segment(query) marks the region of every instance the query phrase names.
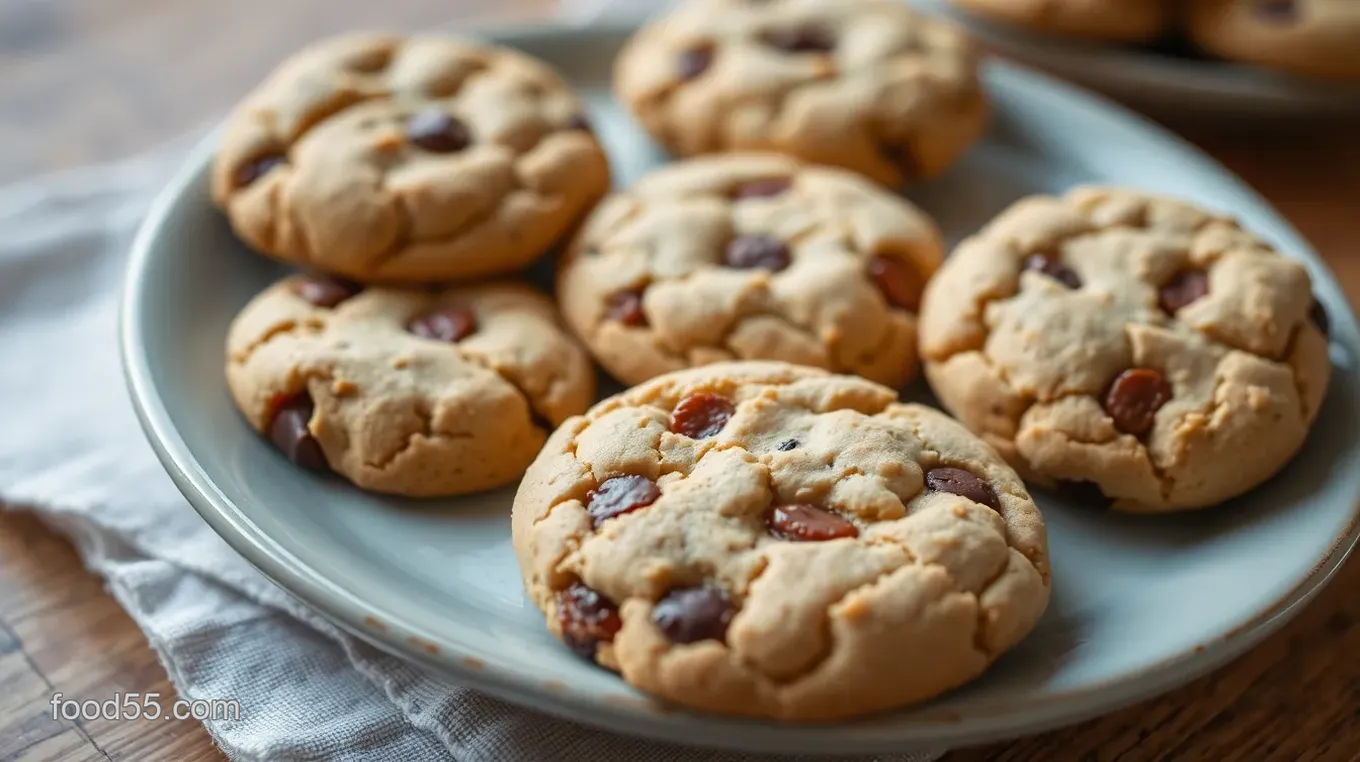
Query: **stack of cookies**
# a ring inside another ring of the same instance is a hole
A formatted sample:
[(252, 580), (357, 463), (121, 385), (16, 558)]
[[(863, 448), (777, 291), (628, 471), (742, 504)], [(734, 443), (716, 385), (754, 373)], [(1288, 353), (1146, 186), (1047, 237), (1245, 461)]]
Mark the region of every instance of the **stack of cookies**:
[(213, 196), (242, 240), (261, 252), (304, 269), (257, 296), (234, 321), (228, 340), (227, 380), (235, 401), (250, 422), (302, 468), (334, 471), (365, 489), (412, 496), (448, 496), (493, 488), (518, 480), (554, 427), (585, 410), (594, 397), (594, 371), (584, 351), (561, 329), (552, 301), (518, 280), (495, 280), (523, 269), (559, 241), (609, 188), (609, 164), (576, 96), (550, 67), (516, 51), (447, 38), (358, 35), (323, 42), (285, 62), (239, 106), (229, 121), (213, 172)]
[(955, 4), (982, 18), (1042, 32), (1188, 52), (1198, 56), (1205, 55), (1311, 77), (1354, 82), (1360, 81), (1360, 4), (1352, 0), (952, 0)]
[[(1299, 449), (1329, 380), (1325, 316), (1312, 299), (1308, 272), (1233, 223), (1184, 203), (1104, 188), (1022, 200), (944, 259), (937, 224), (893, 190), (944, 171), (982, 134), (988, 110), (972, 45), (954, 29), (890, 0), (691, 0), (638, 33), (616, 61), (616, 96), (677, 160), (606, 198), (608, 162), (575, 95), (546, 65), (509, 50), (442, 38), (349, 37), (324, 43), (287, 62), (236, 110), (214, 169), (214, 197), (251, 247), (303, 269), (255, 297), (230, 327), (226, 378), (244, 417), (300, 468), (335, 472), (368, 491), (442, 497), (519, 483), (512, 513), (513, 542), (528, 593), (564, 645), (655, 696), (705, 711), (794, 721), (857, 716), (924, 700), (971, 680), (1031, 630), (1047, 606), (1051, 578), (1044, 522), (1023, 481), (1079, 488), (1121, 511), (1162, 512), (1214, 505), (1265, 480)], [(516, 274), (561, 244), (554, 301)], [(897, 397), (922, 368), (949, 415)], [(592, 359), (630, 389), (596, 403)]]

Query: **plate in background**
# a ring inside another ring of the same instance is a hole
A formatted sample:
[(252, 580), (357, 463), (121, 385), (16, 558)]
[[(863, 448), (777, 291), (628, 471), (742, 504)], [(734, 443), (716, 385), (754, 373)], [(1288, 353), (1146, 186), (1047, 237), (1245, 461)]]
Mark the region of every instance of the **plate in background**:
[(1225, 120), (1242, 117), (1267, 122), (1326, 117), (1360, 116), (1360, 85), (1315, 80), (1250, 65), (1211, 60), (1196, 60), (1129, 45), (1040, 33), (982, 19), (959, 10), (947, 0), (909, 0), (919, 9), (954, 20), (992, 51), (1101, 92), (1152, 115), (1177, 119)]
[[(1240, 181), (1180, 140), (1111, 104), (1012, 65), (996, 63), (986, 73), (998, 115), (987, 137), (948, 175), (909, 192), (957, 240), (1024, 193), (1061, 191), (1079, 181), (1118, 184), (1188, 197), (1228, 212), (1309, 266), (1332, 319), (1335, 378), (1318, 424), (1299, 458), (1278, 479), (1218, 510), (1180, 516), (1143, 518), (1105, 514), (1038, 494), (1051, 533), (1053, 603), (1035, 631), (977, 682), (922, 706), (845, 724), (788, 726), (662, 710), (607, 672), (579, 660), (547, 634), (540, 613), (523, 595), (510, 543), (509, 510), (514, 488), (463, 498), (421, 502), (364, 494), (335, 478), (318, 477), (295, 469), (250, 429), (229, 401), (222, 370), (227, 324), (242, 305), (285, 270), (239, 244), (210, 202), (206, 178), (213, 142), (202, 144), (155, 204), (134, 243), (119, 335), (131, 395), (148, 436), (174, 481), (212, 527), (270, 578), (346, 629), (384, 649), (504, 699), (604, 728), (674, 741), (753, 750), (810, 753), (878, 753), (974, 744), (1075, 722), (1166, 691), (1238, 656), (1294, 616), (1341, 564), (1359, 534), (1360, 456), (1355, 421), (1360, 419), (1360, 329), (1332, 275), (1296, 232)], [(581, 91), (614, 162), (618, 184), (625, 185), (664, 157), (608, 95), (610, 61), (629, 30), (627, 29), (509, 31), (486, 35), (548, 60)]]

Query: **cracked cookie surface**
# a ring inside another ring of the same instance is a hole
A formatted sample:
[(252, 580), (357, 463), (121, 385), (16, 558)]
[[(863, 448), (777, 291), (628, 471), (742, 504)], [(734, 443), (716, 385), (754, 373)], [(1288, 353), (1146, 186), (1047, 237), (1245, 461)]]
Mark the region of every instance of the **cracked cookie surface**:
[(1132, 42), (1151, 41), (1166, 31), (1176, 19), (1172, 3), (1167, 0), (951, 0), (957, 5), (980, 16), (1049, 33)]
[(847, 171), (810, 165), (776, 154), (737, 154), (680, 161), (647, 175), (628, 190), (605, 199), (588, 220), (562, 262), (557, 291), (567, 322), (611, 374), (629, 385), (681, 368), (734, 359), (771, 359), (852, 373), (895, 387), (916, 375), (916, 310), (923, 285), (941, 262), (940, 234), (932, 221), (908, 202)]
[(519, 283), (491, 283), (441, 291), (371, 288), (320, 276), (296, 275), (280, 281), (252, 300), (234, 320), (228, 336), (226, 375), (231, 394), (248, 421), (301, 467), (335, 472), (368, 490), (419, 497), (464, 494), (508, 484), (519, 478), (554, 426), (586, 409), (594, 393), (594, 372), (584, 351), (558, 326), (555, 309), (546, 297)]
[(1078, 188), (1063, 198), (1039, 196), (1021, 200), (956, 249), (926, 290), (921, 319), (921, 347), (927, 377), (941, 402), (1028, 477), (1047, 482), (1091, 482), (1122, 511), (1161, 512), (1211, 506), (1254, 487), (1284, 466), (1301, 446), (1324, 398), (1330, 375), (1325, 313), (1313, 298), (1308, 271), (1228, 219), (1176, 200), (1116, 189)]
[(1188, 0), (1189, 35), (1202, 47), (1225, 58), (1282, 69), (1304, 75), (1360, 82), (1360, 4), (1350, 0)]
[(637, 688), (679, 704), (718, 713), (796, 720), (829, 719), (864, 714), (924, 700), (979, 676), (993, 660), (1029, 632), (1048, 604), (1049, 570), (1043, 519), (1016, 473), (991, 449), (938, 410), (897, 402), (893, 390), (861, 379), (772, 361), (718, 364), (665, 375), (602, 402), (555, 431), (521, 484), (513, 508), (513, 541), (528, 594), (546, 615), (548, 628), (579, 655), (618, 672)]
[(320, 42), (287, 60), (241, 102), (230, 118), (212, 172), (212, 196), (248, 245), (269, 255), (366, 282), (410, 283), (474, 277), (518, 270), (546, 251), (608, 189), (609, 173), (605, 153), (590, 130), (583, 107), (564, 82), (542, 62), (508, 49), (437, 36), (400, 37), (361, 33)]
[(690, 0), (640, 31), (617, 58), (614, 81), (616, 93), (655, 138), (677, 156), (745, 150), (774, 150), (821, 164), (845, 167), (885, 184), (895, 185), (940, 174), (981, 135), (988, 109), (978, 78), (978, 58), (968, 38), (947, 23), (924, 16), (893, 0), (781, 0), (775, 3), (746, 0)]

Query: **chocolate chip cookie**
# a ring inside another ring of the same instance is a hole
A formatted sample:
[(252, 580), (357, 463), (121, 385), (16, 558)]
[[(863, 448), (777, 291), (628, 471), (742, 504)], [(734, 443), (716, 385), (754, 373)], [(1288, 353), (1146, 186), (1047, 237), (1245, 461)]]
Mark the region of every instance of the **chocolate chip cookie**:
[(365, 282), (422, 282), (457, 279), (518, 270), (543, 253), (608, 189), (609, 173), (604, 152), (591, 131), (582, 106), (563, 81), (544, 64), (513, 50), (436, 36), (406, 38), (369, 34), (336, 38), (318, 44), (288, 59), (239, 105), (227, 124), (212, 174), (212, 195), (244, 242), (269, 255)]
[(513, 507), (513, 539), (527, 591), (546, 616), (549, 630), (580, 656), (613, 670), (644, 691), (678, 704), (717, 713), (795, 720), (822, 720), (859, 715), (921, 701), (973, 679), (1034, 627), (1049, 599), (1049, 570), (1043, 519), (1016, 473), (991, 449), (946, 416), (927, 407), (898, 403), (893, 390), (865, 380), (782, 363), (741, 361), (670, 373), (600, 403), (556, 430), (522, 482)]
[(463, 494), (509, 484), (520, 477), (554, 426), (586, 409), (594, 394), (594, 374), (585, 352), (559, 328), (550, 300), (521, 284), (492, 283), (441, 291), (370, 288), (324, 276), (299, 275), (283, 279), (252, 300), (233, 322), (228, 336), (226, 376), (234, 400), (249, 422), (300, 468), (338, 473), (366, 490), (419, 497)]
[(920, 15), (894, 0), (782, 0), (776, 3), (747, 0), (687, 0), (674, 12), (640, 31), (619, 56), (615, 70), (615, 92), (659, 143), (680, 156), (740, 150), (773, 150), (818, 163), (845, 167), (886, 184), (896, 185), (939, 174), (980, 136), (988, 108), (978, 78), (977, 57), (968, 39), (946, 23)]
[(773, 359), (857, 374), (896, 387), (916, 373), (916, 312), (922, 288), (941, 260), (940, 236), (933, 222), (907, 202), (852, 173), (773, 154), (734, 154), (685, 160), (658, 170), (599, 205), (569, 249), (559, 274), (558, 295), (567, 321), (611, 374), (629, 385), (680, 368), (733, 359)]
[(921, 318), (922, 351), (928, 380), (945, 406), (1031, 478), (1096, 486), (1120, 511), (1163, 512), (1211, 506), (1250, 489), (1282, 468), (1300, 448), (1322, 402), (1330, 376), (1326, 316), (1312, 295), (1308, 271), (1227, 219), (1182, 202), (1121, 190), (1083, 187), (1062, 198), (1034, 197), (1021, 200), (957, 249), (926, 289)]
[(1192, 38), (1202, 47), (1225, 58), (1279, 68), (1305, 75), (1352, 81), (1360, 80), (1360, 4), (1352, 0), (1188, 0), (1189, 25)]
[(952, 0), (956, 5), (985, 18), (1049, 33), (1132, 42), (1142, 42), (1156, 38), (1166, 31), (1175, 19), (1171, 0)]

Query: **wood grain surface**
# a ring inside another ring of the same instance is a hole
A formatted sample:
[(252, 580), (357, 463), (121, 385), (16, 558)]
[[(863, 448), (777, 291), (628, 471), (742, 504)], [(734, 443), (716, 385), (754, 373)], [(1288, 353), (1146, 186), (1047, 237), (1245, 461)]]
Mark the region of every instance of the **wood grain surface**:
[[(285, 54), (308, 40), (352, 28), (418, 29), (453, 28), (489, 14), (523, 19), (552, 13), (553, 0), (233, 0), (227, 3), (204, 0), (0, 0), (0, 184), (43, 171), (111, 159), (153, 146), (217, 116)], [(1233, 664), (1170, 694), (1074, 727), (1012, 742), (952, 752), (945, 762), (1204, 760), (1353, 762), (1360, 759), (1360, 562), (1353, 558), (1322, 595), (1285, 629)], [(50, 696), (103, 700), (120, 691), (158, 692), (167, 708), (176, 692), (140, 633), (95, 577), (84, 571), (69, 544), (28, 513), (0, 511), (0, 761), (131, 760), (135, 762), (202, 762), (225, 759), (197, 722), (53, 721)], [(1354, 303), (1360, 298), (1360, 121), (1255, 132), (1241, 126), (1229, 135), (1191, 127), (1182, 133), (1237, 172), (1282, 210), (1328, 259)]]

